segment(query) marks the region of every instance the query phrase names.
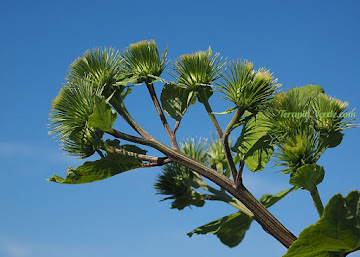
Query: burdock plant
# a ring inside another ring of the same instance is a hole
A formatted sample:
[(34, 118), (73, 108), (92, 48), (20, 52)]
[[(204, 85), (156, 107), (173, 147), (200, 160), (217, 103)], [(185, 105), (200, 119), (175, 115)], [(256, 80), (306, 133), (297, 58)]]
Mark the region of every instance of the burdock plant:
[[(164, 200), (172, 200), (172, 207), (180, 210), (190, 206), (202, 207), (207, 201), (221, 201), (235, 208), (235, 212), (191, 231), (187, 235), (213, 233), (226, 245), (233, 247), (241, 242), (253, 221), (258, 222), (264, 230), (289, 249), (285, 256), (345, 256), (349, 253), (360, 249), (360, 191), (353, 191), (346, 197), (336, 194), (324, 208), (317, 185), (324, 180), (325, 170), (317, 162), (326, 149), (338, 146), (342, 140), (346, 129), (355, 126), (347, 108), (347, 103), (327, 96), (321, 86), (309, 85), (280, 92), (277, 80), (269, 70), (262, 68), (255, 70), (252, 62), (239, 60), (228, 62), (217, 53), (213, 54), (211, 49), (181, 56), (170, 65), (166, 58), (166, 49), (161, 56), (154, 40), (132, 44), (123, 51), (116, 51), (111, 48), (89, 50), (71, 64), (64, 85), (52, 104), (50, 115), (50, 133), (56, 136), (67, 153), (85, 158), (98, 154), (99, 160), (89, 161), (76, 168), (69, 167), (65, 178), (55, 175), (48, 180), (66, 184), (88, 183), (107, 178), (132, 169), (162, 166), (162, 172), (158, 176), (155, 187), (157, 193), (165, 196)], [(270, 213), (267, 209), (293, 191), (300, 189), (309, 191), (320, 218), (315, 224), (303, 230), (297, 238)], [(131, 86), (144, 83), (171, 144), (161, 143), (136, 122), (126, 108), (126, 96), (131, 93)], [(267, 194), (257, 200), (244, 186), (242, 173), (249, 171), (253, 172), (262, 171), (271, 158), (282, 168), (283, 174), (288, 174), (290, 188), (275, 195)], [(211, 140), (188, 139), (179, 144), (176, 135), (184, 115), (197, 102), (203, 105), (214, 126), (216, 133)], [(215, 113), (209, 101), (215, 93), (221, 94), (223, 101), (229, 101), (232, 107), (221, 113)], [(135, 135), (125, 133), (114, 128), (114, 122), (119, 117), (128, 123), (134, 131)], [(233, 115), (224, 129), (219, 124), (216, 117), (220, 115)], [(168, 65), (172, 68), (173, 81), (166, 80), (162, 75)], [(149, 156), (143, 146), (157, 150), (162, 156)], [(282, 114), (304, 112), (308, 114), (301, 118)], [(160, 88), (160, 81), (163, 85), (159, 100), (153, 84)], [(175, 125), (171, 130), (166, 114), (175, 120)], [(229, 139), (231, 134), (236, 139), (234, 145)], [(329, 112), (333, 115), (322, 115)]]

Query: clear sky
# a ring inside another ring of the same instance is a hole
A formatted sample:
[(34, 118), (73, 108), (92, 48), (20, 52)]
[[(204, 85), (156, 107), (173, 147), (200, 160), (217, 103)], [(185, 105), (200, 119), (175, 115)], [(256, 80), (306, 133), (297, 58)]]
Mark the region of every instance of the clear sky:
[[(186, 233), (199, 226), (235, 211), (222, 203), (210, 203), (202, 208), (188, 208), (182, 211), (170, 210), (168, 202), (157, 203), (162, 198), (154, 193), (153, 184), (159, 168), (134, 170), (97, 183), (82, 185), (63, 185), (45, 181), (54, 174), (65, 175), (66, 167), (79, 165), (84, 161), (64, 155), (57, 144), (47, 133), (47, 118), (51, 102), (61, 87), (69, 64), (86, 50), (98, 46), (113, 46), (121, 50), (131, 43), (146, 39), (155, 39), (161, 51), (168, 45), (168, 57), (173, 60), (181, 55), (210, 47), (226, 57), (252, 60), (256, 68), (263, 66), (270, 68), (284, 88), (314, 84), (322, 85), (327, 93), (340, 99), (349, 101), (350, 107), (359, 110), (360, 2), (354, 1), (144, 1), (12, 1), (0, 2), (0, 96), (1, 129), (0, 138), (0, 257), (115, 257), (216, 256), (279, 257), (287, 250), (254, 222), (241, 245), (231, 249), (224, 245), (213, 235), (187, 237)], [(337, 192), (347, 195), (353, 189), (360, 190), (359, 157), (360, 128), (348, 130), (341, 145), (326, 152), (318, 163), (326, 169), (325, 181), (318, 187), (325, 203)], [(296, 236), (302, 229), (317, 221), (317, 214), (308, 192), (297, 190), (270, 209)], [(159, 139), (167, 140), (144, 87), (137, 87), (126, 102), (135, 119)], [(262, 173), (245, 172), (245, 185), (258, 197), (266, 193), (275, 193), (288, 188), (288, 177), (275, 172), (277, 168), (268, 168)], [(188, 112), (178, 134), (180, 140), (189, 136), (207, 137), (214, 131), (202, 108), (196, 106)], [(211, 100), (215, 111), (223, 111), (228, 106), (214, 96)], [(131, 132), (120, 120), (115, 126), (120, 130)], [(356, 253), (348, 256), (360, 256)]]

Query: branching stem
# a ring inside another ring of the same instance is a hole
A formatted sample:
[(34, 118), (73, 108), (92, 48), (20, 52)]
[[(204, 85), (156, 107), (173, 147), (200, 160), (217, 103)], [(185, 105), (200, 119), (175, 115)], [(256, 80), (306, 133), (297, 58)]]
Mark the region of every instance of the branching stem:
[(116, 137), (133, 142), (153, 147), (167, 156), (175, 162), (195, 171), (224, 189), (241, 202), (254, 214), (254, 218), (263, 228), (263, 229), (274, 237), (286, 247), (288, 248), (297, 238), (278, 221), (243, 185), (237, 187), (230, 179), (214, 170), (203, 163), (198, 161), (179, 151), (174, 150), (158, 141), (154, 140), (148, 140), (136, 137), (114, 130), (110, 134)]
[(213, 197), (212, 198), (207, 200), (220, 200), (228, 203), (234, 207), (238, 209), (249, 216), (249, 217), (253, 217), (254, 215), (245, 205), (238, 200), (229, 196), (224, 190), (218, 190), (210, 186), (206, 183), (203, 181), (199, 181), (201, 182), (197, 182), (200, 184), (201, 188), (213, 194), (214, 195), (208, 195)]
[[(229, 145), (229, 136), (231, 131), (231, 127), (235, 124), (238, 119), (236, 113), (235, 115), (234, 117), (230, 122), (224, 133), (223, 133), (219, 124), (212, 110), (208, 100), (205, 94), (206, 93), (199, 93), (199, 95), (204, 106), (212, 122), (221, 141), (221, 143), (224, 149), (227, 164), (228, 164), (230, 170), (234, 181), (235, 181), (237, 176), (236, 169), (236, 168), (233, 157), (232, 157)], [(239, 110), (236, 112), (241, 117)]]
[(240, 160), (239, 169), (237, 173), (237, 175), (235, 181), (236, 188), (237, 188), (241, 186), (243, 182), (242, 180), (242, 176), (243, 170), (245, 163), (243, 160)]
[(119, 149), (111, 146), (107, 146), (106, 149), (106, 151), (110, 153), (123, 155), (132, 156), (137, 158), (142, 161), (146, 161), (154, 163), (164, 164), (165, 162), (168, 163), (169, 163), (170, 159), (166, 157), (157, 157), (140, 154), (122, 149)]
[(174, 149), (179, 150), (179, 148), (178, 144), (176, 140), (175, 133), (172, 132), (170, 128), (168, 123), (161, 106), (157, 96), (154, 88), (153, 83), (146, 83), (146, 84), (152, 100), (154, 104), (158, 114), (161, 120), (173, 148)]
[(199, 96), (213, 124), (220, 139), (223, 137), (223, 133), (221, 128), (216, 118), (213, 113), (213, 111), (211, 107), (205, 94), (206, 93), (199, 92)]
[(174, 136), (176, 133), (176, 132), (178, 129), (180, 125), (180, 122), (182, 121), (178, 120), (177, 120), (174, 127), (173, 132)]
[(113, 107), (132, 128), (145, 139), (149, 140), (153, 140), (154, 138), (138, 124), (133, 119), (122, 102), (117, 101), (115, 97), (110, 98), (110, 102)]
[(227, 157), (229, 167), (233, 177), (233, 179), (235, 182), (236, 184), (239, 180), (238, 179), (238, 174), (236, 170), (236, 167), (233, 160), (229, 145), (229, 139), (228, 139), (231, 132), (234, 128), (234, 126), (239, 120), (243, 114), (244, 112), (239, 109), (237, 109), (237, 110), (231, 121), (230, 121), (225, 130), (222, 138), (222, 142), (225, 153), (226, 159)]

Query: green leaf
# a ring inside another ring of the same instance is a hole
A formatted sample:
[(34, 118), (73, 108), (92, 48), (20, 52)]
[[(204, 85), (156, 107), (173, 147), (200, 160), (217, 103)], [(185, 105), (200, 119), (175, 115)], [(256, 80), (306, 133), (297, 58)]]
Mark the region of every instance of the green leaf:
[(124, 101), (127, 95), (129, 95), (132, 91), (133, 90), (129, 87), (125, 88), (127, 89), (121, 87), (120, 85), (118, 91), (117, 89), (114, 95), (115, 99), (120, 103)]
[[(216, 234), (221, 241), (221, 242), (230, 247), (233, 247), (237, 245), (242, 241), (244, 237), (246, 232), (249, 228), (253, 219), (244, 213), (240, 212), (237, 212), (230, 215), (221, 218), (211, 222), (196, 229), (187, 234), (190, 238), (194, 234), (207, 234), (209, 233)], [(271, 206), (283, 198), (292, 191), (298, 189), (295, 187), (290, 188), (290, 189), (282, 191), (275, 195), (268, 194), (264, 195), (260, 198), (260, 202), (267, 208)]]
[(249, 170), (256, 172), (257, 171), (262, 171), (267, 163), (268, 163), (273, 153), (273, 148), (271, 144), (270, 146), (270, 139), (268, 135), (264, 135), (263, 137), (259, 138), (259, 139), (250, 149), (245, 155), (245, 162)]
[(237, 215), (230, 215), (230, 216), (226, 222), (226, 223), (221, 226), (220, 230), (216, 233), (221, 242), (230, 247), (234, 247), (238, 245), (243, 239), (247, 230), (248, 230), (251, 224), (252, 220), (253, 219), (243, 213), (237, 213)]
[(198, 98), (199, 102), (204, 104), (204, 103), (208, 101), (211, 96), (212, 96), (213, 92), (212, 88), (209, 86), (203, 86), (199, 87), (197, 91), (198, 94)]
[(198, 228), (188, 233), (189, 238), (194, 234), (205, 234), (212, 233), (217, 235), (221, 242), (230, 247), (234, 247), (240, 243), (243, 239), (247, 230), (248, 230), (252, 222), (252, 218), (245, 214), (240, 212), (239, 212), (223, 217)]
[(297, 187), (292, 187), (292, 188), (282, 191), (276, 194), (277, 195), (266, 194), (261, 197), (259, 201), (267, 208), (271, 207), (274, 204), (279, 201), (283, 198), (288, 194), (293, 191), (297, 189)]
[(88, 183), (97, 181), (108, 178), (126, 171), (140, 167), (141, 163), (134, 157), (123, 155), (113, 155), (104, 157), (99, 160), (91, 162), (86, 162), (82, 165), (76, 168), (68, 167), (66, 177), (65, 179), (59, 176), (55, 175), (47, 180), (50, 181), (66, 184), (77, 184)]
[(146, 155), (147, 151), (140, 148), (134, 145), (126, 144), (125, 145), (121, 145), (120, 148), (121, 149), (135, 153), (140, 154)]
[(116, 112), (114, 112), (109, 104), (107, 104), (104, 97), (97, 97), (96, 102), (96, 103), (93, 114), (89, 116), (88, 125), (91, 127), (95, 127), (99, 128), (105, 132), (111, 132), (112, 128), (117, 116)]
[(179, 122), (187, 110), (189, 106), (195, 104), (196, 100), (194, 93), (184, 88), (182, 88), (174, 84), (167, 83), (163, 88), (160, 98), (164, 111), (171, 117)]
[(172, 203), (172, 204), (171, 208), (181, 210), (188, 206), (193, 205), (199, 207), (200, 207), (204, 206), (205, 202), (205, 200), (204, 196), (196, 191), (192, 190), (190, 190), (181, 196), (177, 197), (176, 198)]
[[(266, 124), (266, 117), (263, 113), (259, 113), (254, 117), (250, 118), (244, 125), (241, 134), (236, 143), (233, 150), (239, 153), (240, 158), (244, 160), (249, 170), (254, 171), (262, 171), (267, 163), (270, 159), (273, 153), (273, 146), (272, 148), (270, 137), (267, 133), (268, 129), (265, 124)], [(248, 112), (246, 112), (245, 116), (252, 115)]]
[(324, 147), (331, 148), (333, 148), (339, 145), (342, 141), (344, 134), (339, 131), (336, 131), (331, 133), (325, 134), (321, 134), (320, 138), (320, 142), (322, 143)]
[(349, 253), (360, 249), (360, 191), (352, 191), (345, 199), (341, 194), (337, 194), (331, 198), (324, 211), (323, 215), (319, 221), (305, 229), (301, 232), (298, 238), (290, 247), (284, 257), (310, 257), (341, 256), (345, 256)]
[(291, 177), (289, 183), (291, 184), (310, 191), (314, 189), (315, 186), (322, 182), (323, 178), (324, 178), (325, 172), (322, 166), (314, 165), (307, 164), (297, 169), (296, 173)]
[[(198, 234), (198, 235), (211, 233), (216, 234), (219, 230), (222, 225), (227, 221), (230, 215), (228, 215), (204, 225), (195, 229), (189, 233), (187, 234), (190, 238), (193, 234)], [(240, 212), (235, 213), (236, 214)], [(232, 215), (234, 215), (233, 213)]]

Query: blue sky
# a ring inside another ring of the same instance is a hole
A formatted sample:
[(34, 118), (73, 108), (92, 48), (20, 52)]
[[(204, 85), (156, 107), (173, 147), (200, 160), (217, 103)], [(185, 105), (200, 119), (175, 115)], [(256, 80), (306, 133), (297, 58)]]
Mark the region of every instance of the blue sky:
[[(47, 133), (47, 118), (51, 102), (61, 87), (68, 65), (86, 50), (98, 46), (113, 46), (121, 50), (131, 43), (146, 39), (155, 39), (162, 51), (168, 45), (168, 57), (174, 61), (179, 55), (210, 47), (230, 59), (242, 58), (252, 60), (256, 68), (264, 66), (270, 68), (284, 88), (314, 84), (322, 85), (328, 94), (349, 102), (351, 108), (359, 109), (360, 5), (358, 1), (227, 1), (101, 1), (2, 1), (0, 11), (0, 41), (1, 111), (0, 156), (1, 169), (0, 192), (0, 257), (39, 257), (158, 256), (262, 256), (277, 257), (285, 253), (286, 249), (254, 223), (239, 247), (231, 249), (223, 245), (213, 235), (187, 237), (186, 233), (199, 226), (235, 211), (222, 203), (211, 203), (202, 208), (188, 208), (182, 211), (171, 210), (167, 202), (158, 203), (160, 196), (154, 195), (153, 182), (160, 168), (134, 170), (97, 183), (76, 186), (55, 184), (44, 180), (54, 174), (64, 175), (67, 167), (80, 165), (83, 161), (64, 155), (57, 145)], [(324, 182), (318, 187), (325, 203), (337, 192), (347, 195), (353, 189), (359, 189), (360, 176), (357, 162), (359, 155), (360, 129), (348, 130), (341, 146), (327, 151), (320, 160), (326, 171)], [(318, 219), (309, 194), (298, 190), (271, 208), (275, 216), (295, 234)], [(156, 113), (142, 87), (137, 87), (126, 103), (134, 118), (158, 139), (167, 140), (159, 121), (153, 118)], [(270, 168), (261, 173), (244, 172), (245, 185), (258, 197), (266, 193), (275, 193), (288, 187), (288, 177), (273, 172), (278, 169)], [(195, 106), (184, 119), (178, 134), (180, 140), (189, 136), (206, 137), (214, 131), (202, 108)], [(228, 106), (214, 96), (212, 102), (215, 111), (223, 111)], [(131, 130), (120, 120), (115, 125), (127, 133)], [(360, 256), (356, 253), (348, 256)]]

